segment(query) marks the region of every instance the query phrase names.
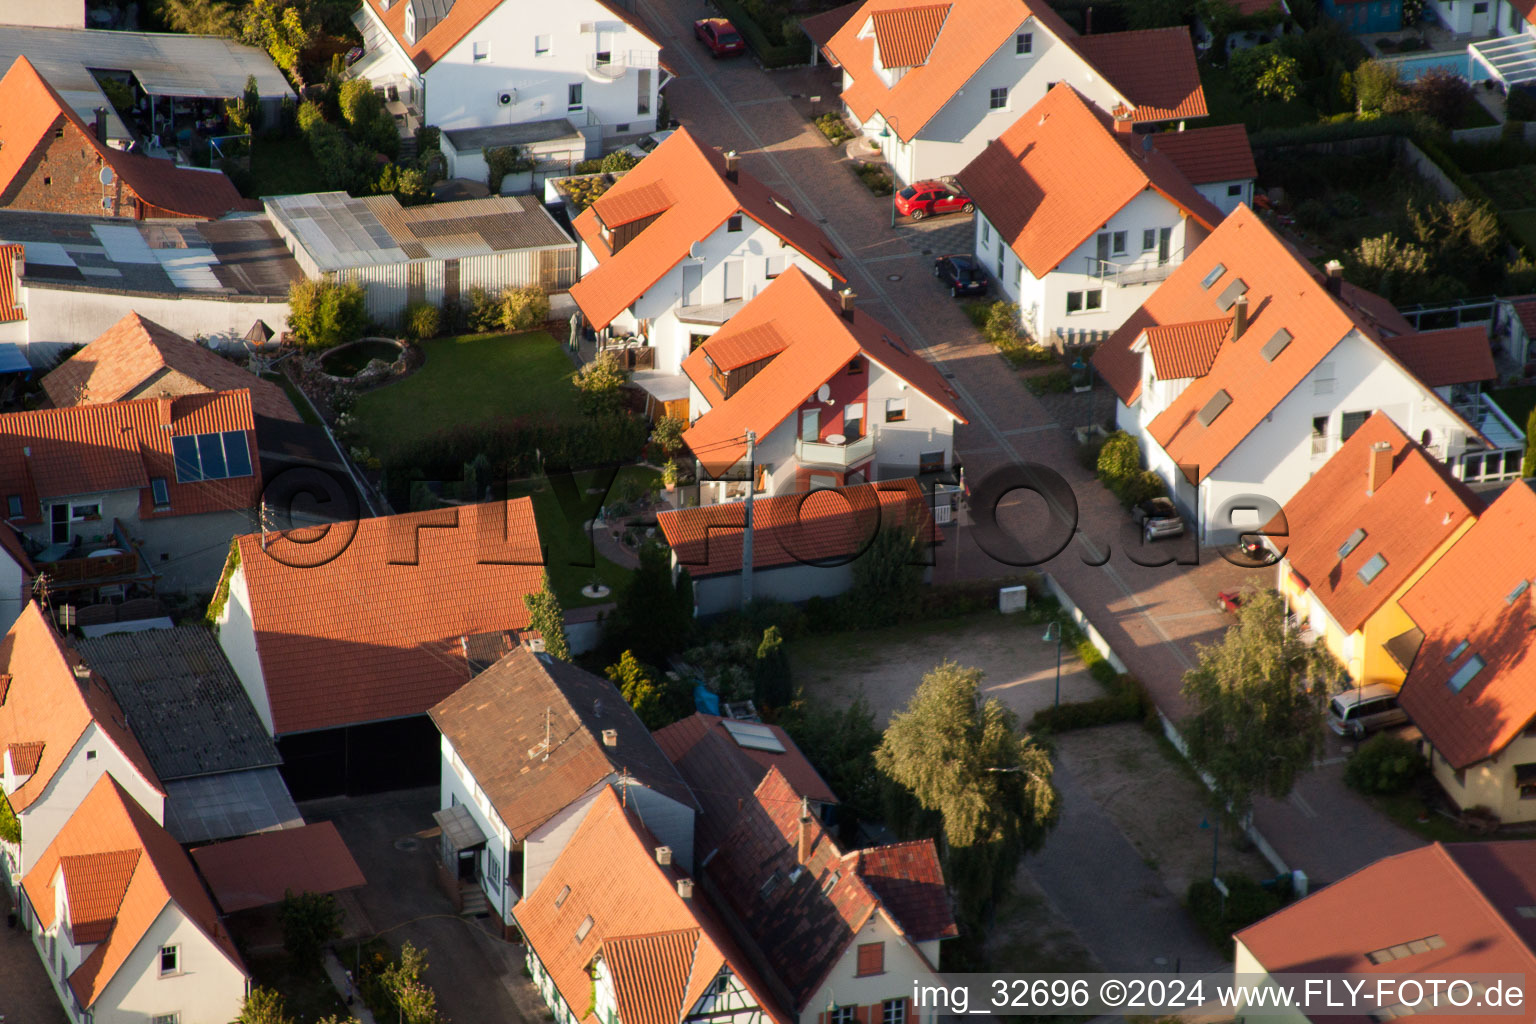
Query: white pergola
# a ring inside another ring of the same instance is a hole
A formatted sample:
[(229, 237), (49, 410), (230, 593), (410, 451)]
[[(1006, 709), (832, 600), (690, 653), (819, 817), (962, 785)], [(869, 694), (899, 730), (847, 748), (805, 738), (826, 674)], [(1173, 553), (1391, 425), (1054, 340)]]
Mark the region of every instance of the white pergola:
[(1491, 76), (1507, 86), (1536, 82), (1536, 38), (1523, 34), (1497, 38), (1469, 44), (1469, 52), (1473, 60), (1482, 65)]

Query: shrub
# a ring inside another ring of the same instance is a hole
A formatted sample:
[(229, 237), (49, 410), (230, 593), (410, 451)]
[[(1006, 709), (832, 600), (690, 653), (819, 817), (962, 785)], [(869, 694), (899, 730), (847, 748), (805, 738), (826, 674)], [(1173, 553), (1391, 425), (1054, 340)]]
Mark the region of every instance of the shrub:
[(1025, 378), (1024, 383), (1027, 389), (1034, 394), (1060, 394), (1071, 390), (1072, 386), (1070, 373), (1064, 368), (1058, 368), (1047, 373)]
[(873, 195), (879, 196), (888, 196), (892, 194), (893, 188), (893, 179), (886, 169), (879, 165), (859, 164), (854, 167), (854, 172)]
[(1530, 478), (1536, 475), (1536, 407), (1533, 408), (1527, 419), (1527, 445), (1522, 467), (1522, 477)]
[(1000, 300), (991, 304), (988, 310), (983, 332), (993, 343), (1000, 346), (1017, 339), (1020, 325), (1020, 312), (1018, 304)]
[(840, 115), (835, 112), (827, 112), (817, 117), (814, 122), (822, 134), (833, 144), (837, 144), (853, 137), (854, 133), (849, 129)]
[(1190, 884), (1186, 897), (1188, 908), (1198, 927), (1213, 944), (1230, 959), (1233, 934), (1281, 909), (1289, 899), (1289, 887), (1270, 889), (1245, 876), (1230, 873), (1223, 878), (1229, 893), (1223, 898), (1210, 879), (1200, 879)]
[(682, 445), (681, 436), (688, 426), (685, 421), (677, 417), (663, 416), (656, 421), (651, 438), (652, 443), (656, 444), (664, 453), (671, 455), (681, 449)]
[(1405, 101), (1406, 109), (1429, 117), (1445, 128), (1452, 129), (1461, 127), (1466, 118), (1467, 106), (1474, 102), (1471, 85), (1462, 77), (1442, 69), (1434, 69), (1417, 78), (1407, 90)]
[(535, 162), (521, 146), (513, 146), (493, 147), (485, 150), (484, 155), (488, 170), (487, 186), (493, 194), (500, 192), (504, 176), (510, 174), (534, 170)]
[(402, 330), (407, 338), (417, 341), (428, 339), (437, 335), (441, 326), (441, 311), (437, 306), (425, 301), (415, 301), (408, 304), (402, 314)]
[(630, 170), (639, 163), (640, 158), (636, 157), (631, 153), (621, 149), (606, 154), (600, 161), (599, 170), (608, 173), (620, 173)]
[(328, 348), (356, 339), (362, 335), (367, 323), (364, 286), (354, 282), (338, 283), (328, 279), (318, 280), (303, 279), (291, 286), (289, 295), (290, 313), (288, 321), (291, 330), (301, 345), (311, 348)]
[(1312, 197), (1299, 201), (1294, 210), (1294, 218), (1297, 224), (1305, 229), (1315, 231), (1321, 230), (1328, 226), (1332, 218), (1327, 205), (1320, 199)]
[(279, 910), (285, 950), (296, 965), (303, 967), (319, 967), (325, 945), (341, 935), (343, 914), (333, 895), (308, 892), (296, 894), (290, 889), (286, 893)]
[(578, 405), (587, 416), (600, 416), (613, 413), (621, 407), (623, 400), (623, 389), (628, 380), (628, 373), (620, 365), (614, 353), (604, 352), (574, 375), (573, 382), (578, 391)]
[(1363, 743), (1346, 765), (1344, 776), (1346, 783), (1362, 793), (1388, 795), (1407, 792), (1427, 770), (1427, 762), (1414, 743), (1383, 732)]
[(602, 164), (603, 162), (601, 158), (596, 158), (577, 162), (573, 167), (571, 172), (575, 175), (589, 175), (602, 173), (603, 169)]
[(590, 172), (587, 176), (567, 179), (559, 184), (561, 190), (578, 210), (585, 210), (608, 190), (612, 183), (607, 176)]
[(550, 303), (547, 294), (538, 286), (526, 286), (509, 290), (500, 297), (500, 323), (505, 330), (512, 331), (530, 330), (541, 326), (549, 317)]
[(383, 153), (392, 158), (398, 152), (399, 134), (394, 118), (385, 110), (383, 100), (366, 78), (348, 79), (341, 85), (339, 100), (342, 117), (353, 140), (375, 152)]
[(4, 794), (0, 792), (0, 839), (13, 845), (19, 845), (21, 841), (21, 827), (18, 819)]
[(1101, 446), (1096, 469), (1097, 477), (1112, 490), (1141, 470), (1141, 452), (1138, 440), (1124, 431), (1116, 431), (1107, 438)]
[(1358, 246), (1349, 252), (1353, 283), (1383, 296), (1395, 302), (1409, 301), (1408, 296), (1420, 290), (1429, 274), (1431, 255), (1428, 250), (1389, 232), (1378, 237), (1362, 239)]
[(483, 288), (476, 286), (469, 290), (467, 306), (464, 313), (466, 328), (473, 333), (490, 333), (500, 330), (502, 325), (502, 307), (500, 297), (492, 295)]

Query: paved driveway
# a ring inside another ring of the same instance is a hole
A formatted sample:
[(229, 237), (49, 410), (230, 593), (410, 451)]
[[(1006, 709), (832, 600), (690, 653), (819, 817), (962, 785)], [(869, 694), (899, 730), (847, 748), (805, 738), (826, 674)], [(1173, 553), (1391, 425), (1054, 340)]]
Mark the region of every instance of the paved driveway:
[[(68, 1019), (46, 973), (35, 947), (23, 929), (0, 926), (0, 1018), (12, 1024), (67, 1024)], [(0, 911), (10, 912), (13, 905), (8, 895), (0, 887)]]

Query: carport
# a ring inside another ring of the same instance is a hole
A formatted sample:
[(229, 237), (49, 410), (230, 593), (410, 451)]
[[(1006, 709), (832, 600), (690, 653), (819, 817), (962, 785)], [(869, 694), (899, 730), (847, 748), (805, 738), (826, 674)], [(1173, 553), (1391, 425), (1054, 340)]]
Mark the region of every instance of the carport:
[(294, 828), (282, 829), (193, 849), (190, 854), (222, 911), (227, 914), (282, 903), (287, 892), (336, 893), (365, 886), (365, 878), (333, 823), (322, 822)]
[(1536, 39), (1524, 34), (1491, 39), (1469, 44), (1469, 51), (1472, 59), (1486, 68), (1490, 76), (1503, 83), (1506, 87), (1536, 81)]

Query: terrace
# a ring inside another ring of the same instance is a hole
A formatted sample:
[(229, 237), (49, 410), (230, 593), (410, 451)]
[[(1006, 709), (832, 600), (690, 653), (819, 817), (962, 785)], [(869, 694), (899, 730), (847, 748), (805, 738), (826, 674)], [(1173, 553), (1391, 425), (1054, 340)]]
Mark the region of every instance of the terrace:
[(129, 540), (119, 520), (114, 519), (110, 533), (95, 541), (83, 541), (77, 536), (72, 542), (51, 544), (33, 556), (40, 575), (46, 579), (48, 588), (52, 593), (94, 591), (97, 598), (126, 596), (129, 587), (137, 585), (152, 586), (156, 577), (148, 562)]

